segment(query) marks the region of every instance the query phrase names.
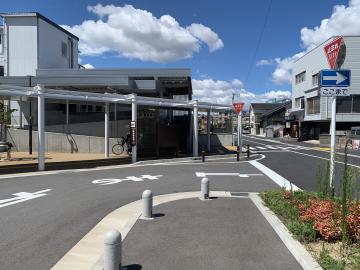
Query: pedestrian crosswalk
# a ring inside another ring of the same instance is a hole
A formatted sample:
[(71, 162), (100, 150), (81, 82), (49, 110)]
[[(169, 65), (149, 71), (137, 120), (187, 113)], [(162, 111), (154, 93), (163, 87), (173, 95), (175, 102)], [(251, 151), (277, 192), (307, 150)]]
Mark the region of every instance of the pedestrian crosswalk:
[(260, 151), (269, 150), (267, 151), (276, 150), (290, 150), (303, 149), (303, 147), (299, 146), (280, 145), (263, 145), (259, 146), (257, 145), (255, 146), (251, 146), (249, 147), (250, 151)]

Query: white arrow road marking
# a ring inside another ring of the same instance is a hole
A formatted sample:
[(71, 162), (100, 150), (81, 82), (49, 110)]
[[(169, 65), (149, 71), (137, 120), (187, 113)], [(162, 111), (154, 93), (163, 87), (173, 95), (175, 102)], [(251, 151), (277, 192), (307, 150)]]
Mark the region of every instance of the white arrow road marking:
[(238, 176), (242, 178), (247, 178), (251, 176), (260, 176), (264, 174), (248, 174), (232, 173), (207, 173), (201, 172), (197, 172), (195, 173), (197, 177), (203, 177), (201, 178), (208, 176)]
[(15, 197), (7, 199), (1, 200), (0, 201), (0, 208), (11, 205), (26, 201), (37, 198), (42, 197), (48, 195), (45, 193), (51, 191), (51, 189), (46, 189), (44, 190), (38, 191), (33, 193), (25, 192), (21, 192), (13, 194)]
[(323, 80), (329, 80), (331, 81), (336, 80), (336, 84), (338, 84), (346, 80), (348, 78), (340, 73), (336, 72), (336, 75), (332, 76), (325, 76), (324, 75)]
[(164, 175), (154, 175), (156, 176), (148, 175), (141, 175), (140, 177), (132, 176), (127, 176), (126, 178), (122, 179), (116, 179), (112, 178), (104, 179), (100, 179), (92, 181), (93, 184), (106, 185), (110, 185), (118, 183), (125, 181), (132, 181), (137, 182), (146, 180), (156, 180), (163, 176)]

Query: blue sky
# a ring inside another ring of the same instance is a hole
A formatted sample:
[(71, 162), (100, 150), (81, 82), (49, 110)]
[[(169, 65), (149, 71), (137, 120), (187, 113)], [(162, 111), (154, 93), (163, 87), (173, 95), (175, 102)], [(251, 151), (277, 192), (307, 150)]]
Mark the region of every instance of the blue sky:
[[(292, 91), (288, 76), (292, 61), (314, 46), (321, 40), (339, 31), (330, 26), (324, 26), (323, 31), (317, 30), (322, 20), (333, 17), (334, 24), (345, 23), (342, 15), (351, 12), (360, 17), (360, 0), (345, 1), (337, 0), (308, 0), (296, 1), (272, 0), (269, 14), (258, 51), (254, 57), (269, 5), (271, 0), (233, 1), (198, 1), (140, 0), (136, 1), (34, 0), (18, 0), (14, 1), (2, 1), (1, 12), (37, 11), (59, 24), (68, 26), (69, 29), (91, 44), (98, 44), (92, 48), (80, 47), (82, 64), (90, 64), (95, 67), (188, 67), (192, 69), (192, 75), (200, 98), (226, 102), (231, 93), (241, 88), (251, 98), (269, 98), (263, 94), (277, 90), (279, 95), (285, 91)], [(116, 42), (118, 33), (114, 31), (114, 38), (107, 33), (100, 33), (102, 27), (91, 33), (94, 27), (81, 25), (86, 20), (91, 20), (95, 23), (99, 20), (107, 24), (109, 14), (119, 19), (119, 28), (139, 28), (137, 32), (127, 29), (123, 30), (132, 38)], [(143, 25), (141, 10), (149, 12), (145, 15), (157, 21), (164, 15), (170, 15), (178, 24), (179, 31), (171, 27), (160, 34), (154, 29), (150, 29), (150, 35), (145, 36), (140, 33), (147, 24)], [(151, 48), (145, 49), (146, 53), (137, 51), (132, 46), (139, 45), (140, 51), (144, 42), (153, 44)], [(168, 50), (167, 45), (171, 51), (171, 56), (162, 55), (163, 50)], [(360, 27), (354, 27), (349, 33), (358, 34)], [(171, 34), (171, 42), (163, 42), (162, 38), (167, 37)], [(309, 31), (301, 35), (300, 30), (306, 26)], [(121, 8), (108, 10), (109, 4)], [(334, 10), (335, 5), (344, 5), (342, 9)], [(128, 12), (136, 19), (129, 22)], [(101, 4), (95, 11), (88, 8)], [(131, 9), (124, 10), (124, 5), (132, 5)], [(265, 65), (255, 65), (261, 60)], [(195, 23), (197, 28), (188, 28)], [(356, 7), (349, 11), (349, 5)], [(121, 11), (126, 12), (120, 15), (116, 12)], [(190, 32), (183, 37), (184, 31)]]

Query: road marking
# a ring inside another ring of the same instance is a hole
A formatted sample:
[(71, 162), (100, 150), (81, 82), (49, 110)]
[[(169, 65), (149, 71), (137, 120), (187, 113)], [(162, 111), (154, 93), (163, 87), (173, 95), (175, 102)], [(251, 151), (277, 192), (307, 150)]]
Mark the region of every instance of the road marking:
[(268, 144), (267, 148), (272, 149), (277, 149), (279, 148), (269, 145)]
[(264, 174), (249, 174), (231, 173), (210, 173), (200, 172), (196, 172), (195, 175), (202, 178), (208, 176), (237, 176), (243, 178), (247, 178), (251, 176), (261, 176)]
[(259, 170), (267, 176), (277, 184), (281, 187), (283, 187), (288, 190), (301, 190), (300, 188), (293, 184), (289, 181), (269, 168), (262, 164), (257, 161), (250, 161), (249, 163)]
[(256, 146), (257, 149), (266, 150), (267, 148), (259, 146)]
[[(310, 154), (308, 154), (304, 153), (291, 150), (288, 150), (288, 152), (290, 152), (298, 154), (312, 157), (325, 160), (329, 160), (329, 158), (326, 158), (317, 156)], [(350, 163), (347, 164), (350, 166), (354, 166), (352, 167), (360, 168), (360, 166), (355, 165)], [(345, 164), (344, 162), (339, 161), (335, 161), (336, 163)]]
[(45, 196), (48, 195), (45, 193), (51, 191), (51, 189), (44, 189), (46, 190), (41, 190), (33, 193), (25, 192), (21, 192), (13, 194), (15, 197), (7, 199), (1, 200), (0, 201), (0, 208), (15, 204), (19, 203), (33, 199)]
[(120, 183), (124, 181), (131, 181), (138, 182), (146, 180), (156, 180), (163, 176), (164, 175), (154, 175), (156, 176), (148, 175), (141, 175), (140, 177), (132, 176), (127, 176), (126, 178), (122, 179), (111, 178), (101, 179), (96, 180), (92, 181), (93, 184), (104, 185), (110, 185)]

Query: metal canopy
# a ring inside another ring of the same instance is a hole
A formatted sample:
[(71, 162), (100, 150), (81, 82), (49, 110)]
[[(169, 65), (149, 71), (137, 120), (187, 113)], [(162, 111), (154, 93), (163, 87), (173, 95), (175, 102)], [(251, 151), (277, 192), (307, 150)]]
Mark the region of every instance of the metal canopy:
[[(109, 93), (100, 94), (102, 93), (85, 92), (42, 88), (43, 90), (42, 94), (46, 99), (65, 100), (85, 101), (94, 102), (109, 103), (132, 104), (133, 101), (138, 105), (160, 107), (164, 107), (184, 109), (193, 109), (196, 105), (198, 109), (216, 111), (233, 110), (232, 105), (221, 104), (202, 102), (196, 100), (188, 101), (184, 101), (169, 99), (138, 96), (133, 94), (125, 95)], [(26, 87), (10, 85), (0, 85), (0, 96), (15, 96), (38, 97), (39, 93), (36, 87)]]
[[(38, 170), (45, 170), (45, 99), (62, 100), (70, 100), (96, 102), (105, 103), (105, 135), (104, 139), (105, 143), (104, 148), (105, 158), (109, 157), (109, 103), (131, 104), (132, 112), (131, 121), (137, 121), (137, 106), (140, 105), (158, 107), (165, 107), (183, 109), (189, 109), (193, 111), (192, 117), (193, 129), (192, 128), (193, 140), (193, 157), (198, 156), (198, 109), (206, 110), (209, 116), (210, 111), (223, 110), (230, 110), (234, 109), (231, 105), (200, 102), (196, 100), (188, 101), (138, 96), (134, 94), (125, 95), (106, 93), (97, 93), (52, 89), (44, 88), (41, 84), (34, 87), (26, 87), (10, 85), (0, 85), (0, 96), (29, 97), (37, 98), (38, 102)], [(137, 145), (132, 146), (132, 162), (137, 162)], [(208, 133), (208, 148), (210, 148), (210, 131)], [(209, 122), (208, 120), (208, 132), (210, 129)]]

